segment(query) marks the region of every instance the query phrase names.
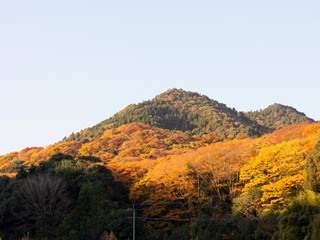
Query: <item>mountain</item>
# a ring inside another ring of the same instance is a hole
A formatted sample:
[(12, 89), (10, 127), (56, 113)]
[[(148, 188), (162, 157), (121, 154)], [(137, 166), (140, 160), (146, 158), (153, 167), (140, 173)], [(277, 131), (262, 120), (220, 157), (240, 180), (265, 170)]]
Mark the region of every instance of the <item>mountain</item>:
[[(44, 147), (32, 147), (0, 157), (0, 239), (21, 239), (26, 236), (35, 239), (108, 239), (113, 232), (119, 240), (132, 238), (132, 215), (142, 220), (136, 222), (138, 238), (147, 240), (190, 239), (244, 239), (300, 239), (320, 239), (319, 227), (320, 201), (320, 123), (308, 123), (314, 121), (291, 107), (275, 104), (263, 110), (246, 113), (241, 113), (203, 95), (178, 89), (170, 89), (151, 100), (129, 106), (109, 119), (73, 135), (63, 141)], [(251, 138), (246, 136), (260, 135), (269, 131), (273, 131), (260, 137)]]
[(310, 118), (308, 118), (304, 113), (297, 111), (295, 108), (288, 106), (283, 105), (276, 103), (272, 105), (271, 105), (264, 109), (259, 111), (253, 111), (245, 113), (244, 114), (253, 121), (255, 121), (260, 125), (268, 128), (273, 130), (282, 128), (286, 126), (291, 125), (297, 124), (303, 122), (314, 122), (314, 120)]
[(236, 111), (219, 102), (201, 94), (180, 89), (172, 88), (150, 100), (135, 104), (130, 105), (110, 118), (92, 127), (80, 131), (64, 139), (66, 141), (74, 140), (82, 142), (87, 142), (99, 138), (108, 129), (114, 129), (124, 124), (136, 122), (147, 124), (151, 126), (172, 130), (178, 130), (192, 134), (196, 134), (200, 135), (212, 132), (216, 134), (219, 140), (248, 137), (256, 137), (288, 125), (296, 124), (304, 121), (313, 122), (313, 120), (307, 117), (293, 108), (277, 104), (271, 106), (264, 110), (246, 113)]
[(222, 139), (233, 138), (241, 136), (259, 136), (269, 130), (258, 124), (241, 113), (239, 113), (234, 109), (229, 108), (224, 104), (218, 102), (198, 93), (173, 88), (157, 96), (151, 100), (136, 104), (132, 104), (127, 107), (110, 118), (90, 128), (85, 129), (77, 133), (70, 136), (64, 140), (90, 141), (101, 136), (105, 130), (112, 129), (125, 124), (136, 122), (147, 124), (156, 127), (172, 130), (178, 130), (194, 134), (203, 134), (213, 132), (220, 136)]

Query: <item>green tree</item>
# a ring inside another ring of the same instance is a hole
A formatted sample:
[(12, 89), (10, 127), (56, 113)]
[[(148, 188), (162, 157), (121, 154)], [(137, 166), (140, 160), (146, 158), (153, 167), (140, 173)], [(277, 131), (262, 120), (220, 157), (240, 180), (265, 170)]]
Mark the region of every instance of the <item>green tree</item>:
[(320, 203), (320, 196), (319, 194), (309, 190), (300, 193), (295, 197), (289, 200), (285, 211), (283, 215), (279, 217), (279, 229), (278, 236), (279, 240), (284, 240), (291, 239), (300, 240), (320, 239), (320, 235), (319, 232), (315, 226), (319, 223)]
[(306, 162), (306, 174), (307, 172), (306, 179), (305, 188), (309, 190), (311, 190), (320, 193), (320, 139), (313, 150), (308, 156)]

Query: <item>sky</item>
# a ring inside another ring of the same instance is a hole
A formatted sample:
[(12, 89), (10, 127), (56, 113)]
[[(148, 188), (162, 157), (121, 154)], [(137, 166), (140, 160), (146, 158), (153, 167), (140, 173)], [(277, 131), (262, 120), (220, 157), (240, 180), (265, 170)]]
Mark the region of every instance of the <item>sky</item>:
[(275, 0), (263, 1), (232, 0), (224, 1), (210, 0), (206, 1), (170, 0), (155, 1), (125, 0), (112, 1), (104, 0), (77, 0), (61, 1), (12, 0), (0, 2), (0, 155), (32, 146), (47, 146), (59, 141), (64, 137), (100, 122), (130, 104), (148, 100), (171, 88), (179, 88), (200, 93), (240, 111), (246, 111), (262, 109), (274, 103), (279, 103), (292, 106), (315, 120), (320, 120), (320, 93), (320, 1)]

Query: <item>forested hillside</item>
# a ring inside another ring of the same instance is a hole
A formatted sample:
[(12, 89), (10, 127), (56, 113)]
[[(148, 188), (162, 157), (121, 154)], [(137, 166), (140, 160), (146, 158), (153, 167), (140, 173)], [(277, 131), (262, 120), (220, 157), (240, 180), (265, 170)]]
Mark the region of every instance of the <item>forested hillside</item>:
[(113, 129), (124, 124), (135, 122), (145, 123), (157, 127), (172, 130), (178, 130), (192, 134), (205, 134), (213, 131), (221, 139), (230, 139), (248, 137), (257, 137), (263, 134), (282, 127), (307, 121), (311, 122), (314, 121), (303, 114), (284, 106), (270, 107), (265, 110), (260, 112), (242, 113), (230, 108), (225, 105), (200, 94), (179, 89), (170, 89), (151, 100), (136, 104), (129, 105), (127, 108), (117, 113), (112, 117), (90, 128), (85, 129), (68, 137), (66, 141), (74, 140), (83, 142), (92, 140), (101, 136), (106, 129)]
[(253, 111), (245, 113), (244, 114), (249, 118), (254, 121), (255, 121), (262, 126), (264, 126), (270, 129), (279, 129), (285, 126), (296, 124), (303, 122), (313, 122), (313, 120), (307, 117), (305, 114), (298, 111), (294, 108), (289, 106), (285, 106), (280, 104), (273, 104), (262, 110), (258, 111)]
[(48, 147), (32, 147), (0, 156), (0, 236), (4, 239), (132, 239), (133, 215), (135, 221), (136, 239), (156, 240), (177, 239), (185, 240), (230, 239), (319, 239), (320, 209), (320, 125), (292, 108), (275, 104), (260, 112), (240, 113), (202, 95), (173, 88), (149, 101), (130, 106), (107, 120)]

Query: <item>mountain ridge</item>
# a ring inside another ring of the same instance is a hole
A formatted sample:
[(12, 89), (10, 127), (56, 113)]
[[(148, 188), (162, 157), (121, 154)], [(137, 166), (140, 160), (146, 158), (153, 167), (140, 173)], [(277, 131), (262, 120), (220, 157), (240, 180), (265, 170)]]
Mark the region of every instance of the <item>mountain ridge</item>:
[[(314, 122), (314, 120), (310, 118), (309, 118), (302, 112), (300, 112), (296, 109), (291, 106), (284, 105), (279, 103), (274, 103), (263, 109), (258, 111), (251, 111), (244, 113), (246, 116), (261, 125), (275, 130), (280, 128), (283, 127), (283, 124), (288, 125), (296, 124), (304, 121), (309, 122)], [(272, 117), (277, 119), (277, 121), (272, 121)]]
[[(68, 137), (63, 139), (65, 141), (75, 140), (83, 142), (90, 141), (100, 137), (106, 129), (113, 129), (127, 123), (137, 122), (147, 124), (151, 126), (172, 130), (177, 130), (193, 134), (206, 134), (210, 132), (214, 132), (222, 139), (228, 139), (248, 137), (257, 137), (280, 128), (286, 126), (303, 122), (314, 122), (314, 120), (305, 116), (305, 114), (298, 111), (292, 107), (279, 104), (274, 104), (261, 111), (239, 112), (233, 108), (229, 108), (226, 104), (221, 103), (206, 96), (198, 93), (175, 88), (171, 88), (149, 100), (144, 101), (136, 104), (131, 104), (111, 117), (93, 126), (72, 134)], [(267, 118), (267, 122), (262, 120)], [(270, 107), (275, 105), (277, 107)]]

